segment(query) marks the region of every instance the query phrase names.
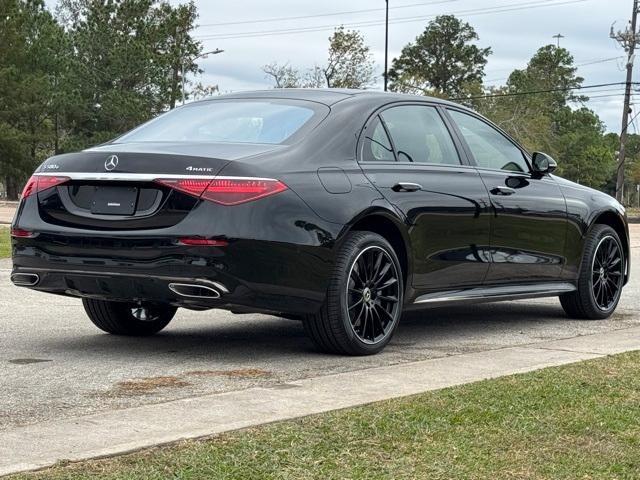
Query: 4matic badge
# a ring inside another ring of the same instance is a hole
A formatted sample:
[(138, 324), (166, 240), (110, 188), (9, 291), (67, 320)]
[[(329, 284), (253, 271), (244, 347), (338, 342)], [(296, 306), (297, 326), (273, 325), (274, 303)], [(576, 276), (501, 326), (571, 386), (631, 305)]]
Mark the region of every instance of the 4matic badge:
[(212, 172), (213, 170), (213, 168), (207, 167), (197, 167), (189, 166), (185, 168), (187, 169), (185, 170), (192, 172)]

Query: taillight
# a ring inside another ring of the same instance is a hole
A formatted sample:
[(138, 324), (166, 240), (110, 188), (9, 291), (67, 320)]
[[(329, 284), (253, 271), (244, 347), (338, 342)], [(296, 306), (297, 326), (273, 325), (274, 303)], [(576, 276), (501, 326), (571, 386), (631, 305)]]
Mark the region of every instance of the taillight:
[(220, 247), (224, 247), (228, 245), (228, 241), (219, 239), (211, 239), (200, 237), (183, 237), (178, 240), (179, 245), (192, 246), (205, 246)]
[(211, 180), (194, 178), (184, 179), (155, 179), (156, 182), (187, 194), (227, 206), (240, 204), (282, 192), (288, 188), (285, 184), (278, 180), (257, 178), (243, 178), (222, 177)]
[(34, 175), (29, 179), (22, 192), (21, 198), (26, 198), (35, 193), (37, 193), (64, 183), (71, 179), (69, 177), (59, 176), (54, 176)]
[(235, 205), (251, 201), (281, 192), (287, 189), (286, 185), (278, 180), (264, 179), (227, 179), (222, 178), (213, 180), (202, 194), (202, 198), (208, 200), (224, 205)]
[(36, 234), (34, 232), (18, 228), (12, 228), (10, 232), (10, 235), (15, 238), (31, 238), (35, 237)]
[(195, 178), (183, 179), (164, 179), (156, 179), (155, 182), (193, 196), (200, 197), (211, 181), (210, 179), (199, 179)]
[(23, 189), (21, 196), (21, 198), (26, 198), (28, 197), (36, 191), (37, 185), (37, 176), (34, 176), (30, 177)]

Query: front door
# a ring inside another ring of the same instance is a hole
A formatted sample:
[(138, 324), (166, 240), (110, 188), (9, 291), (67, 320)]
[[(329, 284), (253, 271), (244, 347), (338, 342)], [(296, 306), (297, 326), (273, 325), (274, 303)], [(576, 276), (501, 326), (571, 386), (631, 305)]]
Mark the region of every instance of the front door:
[(488, 255), (490, 220), (490, 204), (487, 192), (476, 169), (462, 163), (459, 148), (449, 131), (438, 108), (424, 104), (404, 104), (389, 107), (379, 113), (366, 126), (361, 147), (361, 165), (364, 172), (379, 190), (404, 216), (409, 229), (414, 269), (413, 286), (420, 290), (444, 290), (465, 286), (481, 285), (488, 270)]
[(469, 157), (474, 160), (489, 193), (494, 212), (492, 219), (491, 250), (492, 263), (485, 282), (492, 284), (533, 282), (559, 280), (565, 260), (565, 241), (567, 222), (565, 198), (555, 180), (550, 176), (540, 176), (532, 175), (526, 154), (517, 145), (495, 128), (480, 118), (460, 110), (448, 109), (448, 112), (465, 142)]

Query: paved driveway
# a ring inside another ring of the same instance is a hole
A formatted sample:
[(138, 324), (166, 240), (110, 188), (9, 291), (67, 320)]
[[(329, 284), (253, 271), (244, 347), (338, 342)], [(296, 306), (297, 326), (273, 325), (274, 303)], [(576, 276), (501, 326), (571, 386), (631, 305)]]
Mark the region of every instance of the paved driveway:
[(14, 203), (9, 203), (0, 201), (0, 225), (5, 224), (10, 224), (13, 218), (15, 212), (16, 204)]
[[(8, 278), (10, 263), (0, 260), (0, 362), (3, 373), (0, 380), (0, 431), (13, 426), (218, 392), (238, 390), (257, 385), (286, 387), (287, 382), (334, 373), (527, 344), (614, 330), (640, 325), (640, 276), (636, 274), (626, 289), (618, 312), (608, 321), (573, 321), (566, 319), (556, 299), (511, 302), (427, 311), (404, 318), (393, 341), (381, 355), (364, 358), (346, 358), (315, 353), (299, 322), (261, 315), (235, 315), (221, 311), (198, 312), (180, 311), (170, 326), (156, 337), (139, 339), (118, 338), (101, 333), (86, 320), (79, 300), (51, 296), (13, 287)], [(640, 225), (633, 226), (633, 271), (637, 272), (640, 264)]]

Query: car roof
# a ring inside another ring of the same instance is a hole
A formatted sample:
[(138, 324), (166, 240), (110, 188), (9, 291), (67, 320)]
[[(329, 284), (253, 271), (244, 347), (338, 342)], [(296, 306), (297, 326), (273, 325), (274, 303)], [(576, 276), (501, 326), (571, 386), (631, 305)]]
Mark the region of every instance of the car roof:
[(372, 90), (344, 89), (324, 88), (320, 89), (314, 88), (286, 88), (282, 89), (274, 88), (275, 89), (248, 91), (225, 94), (219, 96), (201, 100), (200, 102), (206, 102), (215, 100), (234, 99), (265, 98), (301, 100), (313, 101), (330, 106), (341, 101), (351, 98), (359, 98), (363, 100), (377, 100), (381, 103), (396, 101), (427, 101), (437, 103), (459, 106), (456, 103), (434, 97), (413, 95)]

